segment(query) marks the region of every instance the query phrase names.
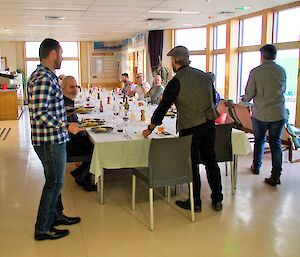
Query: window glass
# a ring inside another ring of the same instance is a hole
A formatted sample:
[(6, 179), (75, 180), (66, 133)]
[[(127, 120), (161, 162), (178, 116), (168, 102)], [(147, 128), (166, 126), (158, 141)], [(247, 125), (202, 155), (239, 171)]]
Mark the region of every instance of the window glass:
[(206, 28), (195, 28), (193, 29), (183, 29), (175, 30), (175, 46), (180, 45), (187, 47), (190, 51), (197, 50), (205, 50), (206, 48)]
[(276, 16), (277, 18), (274, 28), (276, 37), (274, 41), (279, 43), (280, 42), (300, 41), (300, 7), (296, 8), (290, 9), (278, 12)]
[(206, 55), (190, 55), (189, 60), (190, 58), (191, 63), (190, 66), (201, 70), (205, 72), (206, 70)]
[(240, 21), (240, 46), (244, 46), (259, 45), (261, 44), (262, 28), (262, 16), (257, 16), (251, 18), (245, 19)]

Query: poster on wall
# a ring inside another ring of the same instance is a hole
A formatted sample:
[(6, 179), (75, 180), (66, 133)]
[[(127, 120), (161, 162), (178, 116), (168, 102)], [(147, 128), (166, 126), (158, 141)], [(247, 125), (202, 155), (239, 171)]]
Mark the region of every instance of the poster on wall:
[(7, 70), (7, 61), (6, 57), (1, 57), (0, 66), (0, 71), (5, 71), (6, 68)]

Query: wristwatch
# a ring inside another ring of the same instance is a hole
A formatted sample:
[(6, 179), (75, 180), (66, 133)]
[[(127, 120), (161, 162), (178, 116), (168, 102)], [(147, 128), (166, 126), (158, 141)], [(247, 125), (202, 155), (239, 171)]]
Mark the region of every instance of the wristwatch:
[(150, 127), (150, 123), (147, 128), (149, 130), (152, 132), (154, 129), (155, 128), (151, 129)]

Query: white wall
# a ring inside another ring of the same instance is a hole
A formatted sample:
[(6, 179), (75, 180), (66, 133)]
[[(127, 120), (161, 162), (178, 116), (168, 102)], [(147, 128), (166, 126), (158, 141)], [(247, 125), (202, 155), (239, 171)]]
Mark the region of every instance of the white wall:
[(9, 71), (14, 71), (17, 69), (23, 69), (24, 71), (24, 66), (23, 47), (23, 42), (13, 41), (0, 41), (0, 53), (1, 57), (6, 57), (7, 59), (7, 67), (11, 70)]

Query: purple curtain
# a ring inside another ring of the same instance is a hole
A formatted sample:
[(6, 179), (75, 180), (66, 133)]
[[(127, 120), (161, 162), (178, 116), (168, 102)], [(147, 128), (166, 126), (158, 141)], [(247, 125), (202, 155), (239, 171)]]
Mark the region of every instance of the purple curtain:
[(151, 68), (159, 65), (160, 64), (160, 60), (162, 60), (163, 42), (163, 37), (164, 31), (162, 30), (155, 30), (153, 31), (149, 31), (148, 44), (148, 51), (150, 56), (150, 60)]

